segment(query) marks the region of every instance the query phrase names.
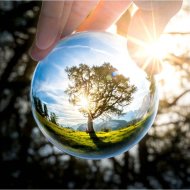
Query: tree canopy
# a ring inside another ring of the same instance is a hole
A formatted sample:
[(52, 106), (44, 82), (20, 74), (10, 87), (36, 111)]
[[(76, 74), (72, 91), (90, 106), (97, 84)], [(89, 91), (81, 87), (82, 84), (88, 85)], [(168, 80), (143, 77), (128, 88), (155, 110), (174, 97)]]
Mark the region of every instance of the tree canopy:
[[(68, 67), (64, 70), (67, 72), (70, 83), (68, 87), (65, 92), (69, 95), (69, 101), (74, 105), (79, 105), (80, 107), (79, 111), (85, 116), (93, 120), (103, 115), (115, 114), (119, 115), (123, 113), (123, 108), (131, 103), (133, 99), (133, 95), (136, 90), (136, 86), (131, 84), (129, 78), (117, 73), (115, 68), (109, 63), (105, 63), (100, 66), (93, 66), (91, 67), (86, 64), (80, 64), (77, 68), (77, 66)], [(86, 105), (81, 105), (82, 98), (86, 100)]]

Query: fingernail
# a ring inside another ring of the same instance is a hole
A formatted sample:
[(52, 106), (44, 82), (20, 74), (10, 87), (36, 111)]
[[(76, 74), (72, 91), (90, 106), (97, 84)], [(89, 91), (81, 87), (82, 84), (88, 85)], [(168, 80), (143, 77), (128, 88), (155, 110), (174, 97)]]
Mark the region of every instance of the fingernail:
[(32, 46), (29, 50), (28, 52), (31, 58), (35, 61), (39, 61), (40, 59), (40, 57), (38, 55), (37, 51), (36, 51), (34, 46)]

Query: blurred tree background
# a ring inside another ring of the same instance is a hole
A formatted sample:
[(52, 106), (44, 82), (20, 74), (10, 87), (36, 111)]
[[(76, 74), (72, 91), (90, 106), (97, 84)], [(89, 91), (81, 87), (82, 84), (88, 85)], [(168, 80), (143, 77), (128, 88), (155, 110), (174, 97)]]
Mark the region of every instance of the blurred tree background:
[[(0, 188), (89, 188), (161, 188), (190, 188), (190, 78), (190, 45), (188, 48), (188, 41), (190, 41), (190, 31), (179, 31), (174, 30), (164, 34), (167, 42), (168, 38), (172, 44), (173, 49), (170, 53), (164, 60), (169, 69), (159, 82), (160, 96), (161, 99), (158, 114), (155, 123), (149, 132), (141, 142), (128, 152), (117, 157), (98, 161), (84, 160), (75, 158), (61, 152), (48, 142), (37, 127), (32, 115), (29, 97), (31, 77), (37, 63), (31, 60), (28, 54), (28, 51), (33, 41), (36, 30), (37, 20), (41, 4), (39, 1), (0, 1), (0, 107)], [(130, 12), (126, 12), (117, 24), (119, 34), (125, 34), (127, 29), (123, 27), (130, 16)], [(190, 14), (190, 6), (187, 2), (174, 22), (179, 22)]]

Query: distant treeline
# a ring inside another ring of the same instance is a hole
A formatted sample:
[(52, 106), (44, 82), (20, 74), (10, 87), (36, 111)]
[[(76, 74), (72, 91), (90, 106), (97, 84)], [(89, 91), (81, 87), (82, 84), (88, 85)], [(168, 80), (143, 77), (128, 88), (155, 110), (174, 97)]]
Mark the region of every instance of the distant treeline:
[(59, 125), (57, 121), (58, 120), (58, 116), (53, 112), (49, 112), (46, 104), (41, 102), (40, 98), (39, 98), (35, 96), (33, 96), (34, 104), (36, 110), (40, 115), (44, 117), (51, 122), (57, 125)]

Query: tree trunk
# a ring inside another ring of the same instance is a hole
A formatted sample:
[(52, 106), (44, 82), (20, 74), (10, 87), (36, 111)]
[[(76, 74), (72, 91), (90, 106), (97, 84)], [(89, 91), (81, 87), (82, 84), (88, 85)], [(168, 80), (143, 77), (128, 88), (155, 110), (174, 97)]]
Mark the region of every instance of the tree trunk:
[(88, 132), (90, 133), (94, 133), (95, 132), (93, 126), (93, 121), (89, 113), (88, 116)]

